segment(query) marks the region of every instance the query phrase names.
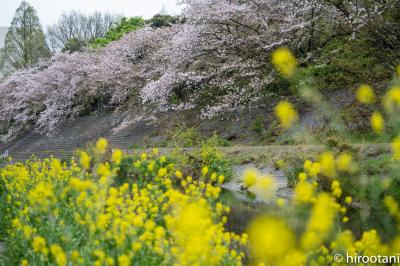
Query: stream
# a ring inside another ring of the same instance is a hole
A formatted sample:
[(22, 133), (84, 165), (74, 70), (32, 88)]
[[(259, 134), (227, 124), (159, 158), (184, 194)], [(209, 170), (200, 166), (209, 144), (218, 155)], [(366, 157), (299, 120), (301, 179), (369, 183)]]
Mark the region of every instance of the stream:
[[(226, 229), (233, 232), (241, 233), (245, 230), (252, 218), (266, 211), (276, 204), (276, 199), (281, 198), (288, 199), (292, 197), (292, 189), (289, 188), (287, 179), (282, 170), (277, 170), (271, 167), (258, 168), (254, 164), (250, 164), (238, 165), (233, 167), (234, 176), (231, 181), (222, 185), (223, 190), (222, 195), (222, 201), (226, 204), (230, 206), (231, 210), (228, 217), (228, 221), (226, 225)], [(264, 175), (269, 174), (273, 176), (276, 189), (272, 193), (275, 195), (270, 195), (266, 201), (265, 196), (258, 195), (256, 190), (251, 189), (247, 190), (242, 190), (242, 178), (244, 171), (250, 168), (253, 169), (257, 169), (260, 174)]]

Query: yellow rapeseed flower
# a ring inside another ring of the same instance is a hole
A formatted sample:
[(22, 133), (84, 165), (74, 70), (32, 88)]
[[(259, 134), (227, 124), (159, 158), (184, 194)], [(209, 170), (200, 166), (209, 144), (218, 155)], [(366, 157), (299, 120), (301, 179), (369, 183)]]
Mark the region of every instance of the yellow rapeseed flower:
[(285, 199), (281, 198), (278, 198), (276, 201), (276, 203), (278, 207), (282, 207), (285, 206)]
[(384, 203), (386, 207), (391, 215), (396, 217), (400, 215), (399, 212), (400, 211), (399, 206), (396, 200), (391, 196), (386, 196), (384, 199)]
[(121, 150), (120, 149), (116, 149), (112, 154), (112, 161), (116, 163), (118, 166), (121, 163), (123, 154)]
[(167, 169), (165, 168), (160, 168), (158, 171), (158, 175), (159, 177), (163, 177), (166, 176), (167, 172)]
[(381, 134), (384, 128), (384, 119), (381, 113), (376, 111), (372, 114), (372, 115), (370, 119), (371, 124), (373, 131), (377, 134)]
[(54, 259), (58, 266), (65, 266), (67, 263), (67, 258), (64, 252), (61, 247), (57, 244), (54, 244), (50, 246), (50, 250)]
[(182, 172), (179, 170), (178, 169), (175, 173), (175, 176), (179, 179), (181, 179), (183, 176)]
[(336, 171), (335, 160), (334, 155), (330, 152), (325, 152), (321, 154), (319, 162), (320, 162), (320, 165), (321, 173), (326, 176), (332, 178), (336, 176)]
[(201, 171), (202, 175), (202, 176), (206, 176), (209, 170), (210, 169), (206, 166), (204, 166)]
[(351, 170), (353, 162), (352, 161), (353, 159), (351, 154), (347, 153), (343, 153), (339, 155), (337, 159), (337, 166), (338, 170), (348, 172)]
[(244, 184), (246, 188), (250, 188), (251, 187), (256, 183), (258, 174), (256, 170), (254, 169), (248, 169), (246, 170), (245, 171), (243, 177)]
[(314, 195), (314, 189), (313, 185), (308, 182), (304, 181), (300, 181), (296, 186), (294, 190), (295, 200), (296, 203), (307, 203), (311, 201)]
[(120, 255), (118, 258), (118, 265), (123, 266), (129, 266), (130, 264), (130, 260), (129, 256), (125, 255)]
[(300, 172), (298, 175), (299, 182), (300, 181), (306, 181), (307, 179), (307, 174), (303, 172)]
[(253, 192), (261, 198), (265, 200), (268, 200), (274, 197), (276, 193), (276, 188), (275, 179), (272, 175), (268, 174), (267, 175), (263, 175), (258, 177), (255, 185), (252, 186), (253, 190)]
[(358, 88), (356, 96), (358, 101), (364, 104), (371, 104), (375, 102), (377, 97), (371, 86), (367, 85), (363, 84), (365, 85), (362, 85)]
[(393, 160), (400, 160), (400, 136), (396, 137), (393, 141), (391, 145), (393, 154)]
[(311, 215), (308, 222), (306, 232), (302, 235), (301, 240), (302, 245), (306, 250), (310, 250), (314, 249), (320, 245), (326, 238), (329, 234), (333, 227), (333, 221), (337, 211), (336, 206), (335, 208), (336, 202), (332, 197), (325, 193), (320, 193), (317, 198), (314, 206), (312, 210)]
[(281, 101), (275, 108), (275, 113), (281, 125), (284, 129), (288, 129), (293, 126), (294, 123), (297, 122), (298, 118), (298, 114), (291, 103), (287, 101)]
[(267, 263), (264, 265), (281, 265), (281, 261), (293, 251), (295, 246), (295, 237), (294, 233), (283, 219), (267, 216), (257, 217), (254, 221), (252, 221), (248, 229), (249, 241), (251, 245), (251, 249), (250, 250), (256, 262), (254, 265), (258, 265), (261, 263)]
[(85, 169), (86, 169), (90, 168), (90, 164), (91, 160), (90, 156), (85, 152), (81, 152), (80, 155), (80, 165)]
[(334, 180), (331, 185), (332, 195), (334, 195), (334, 196), (339, 198), (342, 194), (342, 190), (340, 186), (340, 182), (336, 180)]
[(45, 211), (49, 209), (52, 205), (56, 203), (56, 198), (54, 194), (53, 185), (49, 183), (40, 182), (36, 187), (29, 192), (29, 200), (32, 205), (33, 206), (43, 211)]
[(216, 244), (212, 244), (216, 236), (222, 234), (220, 227), (218, 225), (214, 225), (211, 218), (211, 213), (206, 201), (200, 201), (186, 204), (182, 202), (179, 203), (174, 213), (173, 217), (167, 220), (167, 227), (174, 241), (174, 249), (177, 252), (173, 252), (179, 265), (218, 265), (228, 250), (224, 249), (220, 251), (221, 246)]
[(351, 204), (353, 200), (351, 196), (347, 196), (345, 199), (345, 203), (350, 204)]
[(71, 259), (74, 264), (75, 264), (79, 261), (78, 260), (80, 257), (79, 251), (75, 250), (74, 249), (71, 253)]
[(152, 151), (152, 154), (157, 156), (159, 153), (159, 149), (158, 148), (154, 148)]
[(287, 48), (280, 48), (276, 50), (275, 50), (272, 55), (272, 63), (281, 74), (286, 77), (291, 77), (295, 71), (297, 67), (297, 61), (290, 50)]
[(141, 157), (141, 161), (142, 159), (143, 161), (147, 159), (147, 153), (142, 153), (140, 157)]
[(100, 154), (105, 154), (106, 151), (108, 146), (108, 141), (104, 138), (100, 138), (97, 142), (95, 148), (96, 146), (96, 151)]
[(46, 241), (43, 237), (37, 236), (35, 237), (34, 238), (32, 244), (33, 251), (37, 253), (45, 253), (43, 254), (47, 255)]
[(400, 86), (394, 86), (386, 93), (383, 99), (383, 106), (384, 106), (386, 111), (390, 113), (399, 108), (400, 108)]

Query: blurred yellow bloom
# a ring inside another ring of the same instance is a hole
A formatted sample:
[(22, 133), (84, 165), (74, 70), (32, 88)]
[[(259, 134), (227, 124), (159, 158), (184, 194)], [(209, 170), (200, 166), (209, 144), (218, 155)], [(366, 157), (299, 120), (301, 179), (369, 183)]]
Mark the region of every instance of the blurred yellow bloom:
[(112, 161), (116, 163), (118, 166), (121, 163), (123, 154), (121, 150), (120, 149), (116, 149), (112, 154)]
[(396, 137), (393, 141), (391, 145), (393, 154), (393, 157), (391, 157), (395, 160), (400, 160), (400, 136)]
[(96, 151), (100, 154), (105, 154), (106, 151), (108, 146), (108, 141), (104, 138), (100, 138), (97, 142), (95, 148), (96, 146)]
[(142, 153), (140, 157), (141, 157), (141, 160), (146, 160), (147, 158), (147, 153)]
[(50, 250), (58, 266), (65, 266), (67, 263), (67, 258), (64, 252), (61, 247), (58, 244), (54, 244), (50, 246)]
[(322, 243), (326, 238), (330, 232), (333, 228), (333, 220), (338, 210), (335, 208), (336, 202), (332, 197), (325, 193), (321, 193), (317, 198), (314, 206), (312, 210), (311, 215), (308, 222), (306, 232), (302, 235), (301, 239), (301, 243), (304, 248), (308, 250), (314, 249)]
[(35, 237), (34, 237), (32, 245), (33, 251), (39, 253), (47, 253), (46, 250), (46, 241), (43, 237), (37, 236)]
[(29, 263), (26, 259), (22, 259), (24, 260), (21, 260), (21, 266), (28, 266), (29, 264)]
[[(175, 252), (173, 252), (179, 265), (218, 265), (226, 251), (220, 250), (223, 247), (215, 243), (213, 243), (216, 236), (223, 233), (218, 225), (213, 224), (209, 207), (206, 202), (202, 201), (190, 203), (187, 204), (183, 203), (178, 204), (174, 214), (167, 222), (167, 227), (173, 238), (175, 246), (174, 245)], [(229, 237), (226, 241), (230, 241)]]
[(363, 84), (365, 85), (362, 85), (358, 88), (356, 96), (358, 101), (364, 104), (371, 104), (375, 102), (377, 97), (371, 86), (367, 85)]
[(23, 228), (24, 237), (28, 240), (31, 238), (33, 231), (31, 227), (27, 225), (26, 224)]
[(165, 168), (160, 168), (158, 172), (158, 176), (161, 177), (162, 177), (166, 176), (167, 172), (167, 169)]
[(80, 163), (83, 168), (86, 169), (90, 168), (90, 163), (91, 159), (89, 155), (85, 152), (81, 152), (80, 155)]
[(248, 229), (249, 241), (251, 246), (250, 250), (255, 260), (256, 264), (261, 263), (267, 263), (264, 265), (280, 265), (280, 262), (294, 249), (295, 241), (295, 236), (292, 230), (291, 230), (283, 219), (267, 216), (257, 217), (254, 221), (252, 221)]
[(337, 166), (338, 170), (346, 172), (348, 172), (351, 170), (352, 166), (352, 161), (353, 159), (351, 154), (347, 153), (343, 153), (339, 155), (337, 159)]
[(52, 185), (48, 183), (40, 182), (36, 187), (29, 192), (29, 200), (32, 206), (39, 209), (39, 210), (44, 211), (48, 210), (51, 206), (55, 204), (57, 199), (56, 198), (54, 194), (53, 186)]
[(272, 63), (281, 74), (286, 77), (291, 77), (295, 71), (297, 67), (297, 61), (290, 50), (287, 48), (280, 48), (276, 50), (275, 50), (272, 55)]
[(300, 172), (298, 175), (299, 182), (300, 181), (306, 181), (307, 179), (307, 174), (303, 172)]
[(311, 201), (314, 195), (314, 189), (313, 185), (305, 181), (300, 181), (296, 186), (294, 192), (295, 198), (295, 202), (298, 203), (307, 203)]
[(394, 86), (396, 87), (392, 87), (385, 95), (383, 99), (383, 106), (384, 106), (386, 111), (390, 113), (394, 111), (396, 109), (400, 107), (400, 86)]
[(246, 169), (243, 175), (243, 181), (246, 188), (250, 188), (251, 187), (256, 183), (258, 174), (256, 170), (254, 169)]
[(284, 206), (286, 202), (285, 203), (285, 199), (282, 198), (278, 198), (276, 202), (277, 206), (279, 207), (283, 207)]
[(298, 118), (298, 114), (291, 103), (287, 101), (281, 101), (275, 108), (275, 113), (281, 125), (284, 129), (288, 129), (293, 126), (294, 123), (297, 122)]
[(400, 215), (400, 211), (399, 206), (395, 199), (391, 196), (386, 196), (384, 199), (384, 203), (387, 208), (392, 216), (396, 217)]
[(373, 131), (377, 134), (381, 134), (384, 128), (384, 119), (381, 113), (376, 111), (372, 114), (372, 115), (370, 119), (371, 124)]
[(125, 255), (120, 255), (118, 258), (118, 265), (121, 266), (129, 266), (130, 264), (130, 260), (129, 256)]
[(181, 179), (183, 176), (182, 172), (179, 170), (178, 169), (175, 173), (175, 176), (179, 179)]
[(204, 166), (201, 171), (202, 175), (202, 176), (206, 176), (209, 170), (210, 169), (206, 166)]
[(336, 171), (335, 160), (334, 155), (330, 152), (325, 152), (321, 154), (319, 162), (320, 162), (320, 165), (321, 173), (326, 176), (332, 178), (336, 176)]
[(345, 199), (345, 202), (348, 204), (352, 203), (353, 200), (351, 196), (347, 196)]
[(342, 190), (340, 186), (340, 182), (336, 180), (334, 180), (331, 185), (332, 195), (334, 195), (336, 197), (340, 197), (342, 194)]
[(152, 154), (157, 156), (159, 153), (159, 149), (158, 148), (154, 148), (152, 151)]
[(80, 256), (79, 252), (77, 250), (73, 250), (71, 253), (71, 258), (72, 262), (76, 263), (78, 260)]
[(254, 193), (264, 200), (268, 200), (274, 197), (275, 196), (276, 188), (275, 179), (272, 175), (268, 174), (267, 175), (263, 175), (256, 178), (256, 183), (252, 186)]
[(107, 177), (111, 176), (112, 172), (110, 170), (110, 165), (107, 163), (102, 163), (98, 165), (97, 172), (100, 176)]

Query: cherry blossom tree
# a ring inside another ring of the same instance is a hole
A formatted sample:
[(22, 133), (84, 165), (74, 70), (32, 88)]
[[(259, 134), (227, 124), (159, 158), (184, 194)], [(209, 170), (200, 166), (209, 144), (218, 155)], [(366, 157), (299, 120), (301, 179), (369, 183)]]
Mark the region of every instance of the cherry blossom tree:
[[(66, 54), (57, 54), (49, 60), (40, 62), (35, 67), (18, 72), (0, 84), (0, 134), (5, 142), (31, 127), (38, 127), (47, 132), (53, 132), (63, 121), (92, 112), (95, 104), (101, 104), (104, 108), (121, 109), (150, 103), (153, 109), (159, 111), (191, 108), (200, 104), (204, 108), (200, 116), (205, 119), (229, 111), (233, 111), (260, 105), (265, 99), (265, 91), (276, 78), (276, 74), (269, 62), (272, 51), (280, 46), (288, 46), (305, 61), (312, 56), (312, 51), (324, 45), (337, 36), (342, 35), (353, 37), (370, 21), (379, 16), (389, 8), (393, 1), (383, 0), (378, 3), (371, 1), (351, 0), (341, 1), (319, 0), (184, 0), (185, 8), (180, 22), (167, 27), (159, 28), (145, 27), (125, 35), (121, 40), (112, 42), (105, 48)], [(212, 97), (204, 97), (204, 93), (211, 93)]]

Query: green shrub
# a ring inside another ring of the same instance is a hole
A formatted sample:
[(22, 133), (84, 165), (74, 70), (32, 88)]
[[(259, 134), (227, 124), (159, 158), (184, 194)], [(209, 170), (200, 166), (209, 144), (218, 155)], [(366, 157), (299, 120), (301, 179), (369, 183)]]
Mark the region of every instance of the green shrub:
[(250, 127), (250, 129), (254, 132), (258, 134), (261, 134), (265, 128), (264, 123), (264, 116), (262, 115), (257, 115)]
[(144, 26), (145, 24), (145, 20), (140, 17), (135, 17), (129, 18), (123, 17), (120, 22), (113, 27), (106, 33), (104, 37), (100, 38), (96, 38), (90, 41), (90, 45), (94, 48), (104, 47), (109, 43), (113, 41), (119, 40), (122, 36), (130, 32), (138, 29)]

